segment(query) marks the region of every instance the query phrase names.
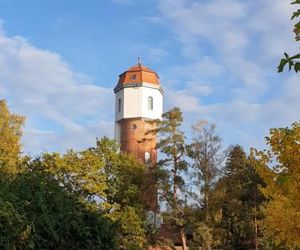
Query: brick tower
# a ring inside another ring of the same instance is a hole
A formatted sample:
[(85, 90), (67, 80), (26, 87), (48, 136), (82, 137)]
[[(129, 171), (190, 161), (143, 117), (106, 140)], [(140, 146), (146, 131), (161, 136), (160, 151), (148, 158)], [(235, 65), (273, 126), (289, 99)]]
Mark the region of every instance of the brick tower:
[[(151, 179), (151, 169), (157, 161), (156, 140), (156, 135), (149, 135), (145, 136), (146, 132), (153, 128), (145, 121), (153, 119), (160, 119), (162, 114), (163, 98), (163, 92), (159, 82), (159, 77), (156, 72), (142, 65), (139, 61), (138, 64), (130, 68), (120, 75), (118, 83), (114, 89), (115, 97), (115, 139), (120, 143), (121, 151), (135, 155), (137, 159), (147, 167), (150, 178), (148, 178), (150, 186), (154, 186), (153, 177)], [(147, 191), (146, 202), (150, 211), (156, 211), (157, 207), (157, 193), (155, 188)], [(144, 142), (140, 142), (143, 138), (147, 138)]]

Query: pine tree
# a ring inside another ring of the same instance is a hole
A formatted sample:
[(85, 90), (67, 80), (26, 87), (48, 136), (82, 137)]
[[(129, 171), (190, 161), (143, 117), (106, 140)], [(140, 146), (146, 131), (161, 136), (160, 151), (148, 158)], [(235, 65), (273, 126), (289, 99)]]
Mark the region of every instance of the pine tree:
[(185, 153), (185, 138), (183, 132), (179, 130), (183, 120), (182, 113), (179, 108), (175, 107), (162, 115), (162, 120), (157, 120), (149, 121), (149, 123), (157, 127), (147, 133), (153, 133), (158, 135), (159, 141), (156, 147), (164, 154), (164, 158), (158, 162), (159, 178), (159, 186), (162, 191), (162, 198), (171, 209), (170, 216), (171, 221), (176, 225), (181, 238), (183, 250), (187, 250), (186, 241), (186, 237), (184, 229), (184, 213), (182, 207), (184, 202), (182, 198), (182, 193), (184, 189), (184, 183), (183, 172), (187, 170), (187, 164), (184, 159)]
[(222, 209), (222, 217), (220, 225), (223, 232), (222, 249), (258, 249), (258, 227), (257, 222), (261, 215), (259, 208), (259, 205), (263, 202), (264, 198), (259, 190), (258, 186), (263, 184), (262, 180), (258, 176), (242, 148), (238, 145), (235, 145), (230, 151), (228, 159), (226, 163), (224, 177), (219, 181), (223, 183), (224, 191), (224, 195)]

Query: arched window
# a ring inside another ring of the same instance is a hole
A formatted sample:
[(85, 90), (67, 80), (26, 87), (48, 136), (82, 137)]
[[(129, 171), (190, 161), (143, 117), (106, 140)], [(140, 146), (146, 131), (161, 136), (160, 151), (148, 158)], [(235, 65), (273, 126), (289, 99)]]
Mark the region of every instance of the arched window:
[(132, 125), (132, 129), (133, 133), (137, 128), (137, 125), (135, 124)]
[(151, 154), (149, 152), (145, 152), (145, 163), (148, 164), (151, 162)]
[(153, 97), (149, 96), (148, 99), (148, 108), (149, 110), (153, 110)]

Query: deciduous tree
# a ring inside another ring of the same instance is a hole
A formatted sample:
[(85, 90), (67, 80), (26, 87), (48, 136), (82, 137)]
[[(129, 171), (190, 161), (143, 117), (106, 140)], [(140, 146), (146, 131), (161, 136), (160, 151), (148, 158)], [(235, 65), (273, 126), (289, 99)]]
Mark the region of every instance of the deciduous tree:
[(271, 147), (267, 150), (263, 151), (254, 151), (258, 160), (257, 169), (266, 186), (261, 188), (261, 190), (268, 200), (262, 208), (265, 218), (263, 224), (265, 234), (274, 239), (275, 244), (278, 246), (283, 244), (292, 249), (297, 247), (300, 248), (300, 161), (300, 122), (295, 122), (291, 127), (270, 129), (270, 135), (266, 138), (267, 144)]
[(24, 123), (24, 117), (10, 113), (6, 103), (4, 100), (0, 100), (0, 171), (9, 172), (17, 172), (17, 163), (19, 159), (21, 151), (21, 141), (20, 143), (22, 132), (22, 127)]
[(198, 192), (194, 196), (199, 205), (204, 208), (205, 212), (205, 222), (208, 223), (209, 221), (209, 210), (210, 212), (209, 203), (211, 190), (217, 179), (222, 161), (224, 160), (224, 155), (220, 152), (221, 148), (221, 139), (216, 133), (215, 129), (215, 125), (210, 124), (206, 121), (200, 121), (192, 126), (192, 143), (189, 145), (187, 147), (188, 156), (191, 158), (192, 162), (191, 166), (193, 170), (192, 175), (194, 182), (195, 187)]

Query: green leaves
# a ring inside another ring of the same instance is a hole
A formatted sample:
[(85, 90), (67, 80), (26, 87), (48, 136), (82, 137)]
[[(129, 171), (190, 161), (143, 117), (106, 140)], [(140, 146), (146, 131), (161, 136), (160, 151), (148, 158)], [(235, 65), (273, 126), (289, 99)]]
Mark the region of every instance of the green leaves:
[(2, 175), (0, 182), (0, 249), (104, 249), (116, 249), (116, 243), (114, 227), (113, 223), (109, 220), (104, 218), (103, 215), (88, 208), (73, 194), (61, 187), (59, 182), (50, 175), (46, 173), (35, 172), (29, 171), (14, 176)]
[(284, 54), (285, 58), (281, 59), (281, 61), (277, 68), (279, 73), (283, 71), (285, 66), (288, 65), (290, 72), (293, 68), (296, 73), (300, 72), (300, 61), (296, 61), (296, 59), (300, 59), (300, 54), (296, 55), (295, 55), (291, 57), (285, 52)]
[(184, 190), (185, 178), (184, 180), (183, 174), (187, 169), (187, 163), (184, 159), (185, 153), (185, 138), (183, 132), (179, 129), (183, 120), (182, 113), (178, 107), (175, 107), (162, 115), (162, 120), (157, 120), (148, 122), (156, 125), (157, 128), (147, 133), (154, 133), (158, 135), (159, 140), (156, 147), (163, 153), (163, 159), (160, 160), (157, 167), (158, 171), (158, 185), (162, 192), (161, 199), (166, 202), (171, 209), (170, 215), (172, 223), (174, 223), (176, 228), (180, 234), (182, 239), (183, 249), (186, 249), (184, 244), (185, 240), (183, 239), (185, 236), (183, 230), (184, 222), (182, 212), (182, 205), (184, 202), (181, 197), (181, 194)]
[[(293, 69), (296, 73), (300, 72), (300, 53), (290, 56), (286, 53), (284, 53), (285, 58), (281, 59), (281, 60), (277, 68), (278, 73), (282, 72), (284, 69), (287, 64), (290, 72)], [(296, 41), (300, 41), (300, 21), (299, 21), (294, 25), (294, 29), (295, 37)], [(292, 13), (291, 20), (295, 19), (300, 17), (300, 9), (298, 9), (298, 10)], [(300, 1), (298, 0), (295, 1), (290, 4), (300, 4)]]

